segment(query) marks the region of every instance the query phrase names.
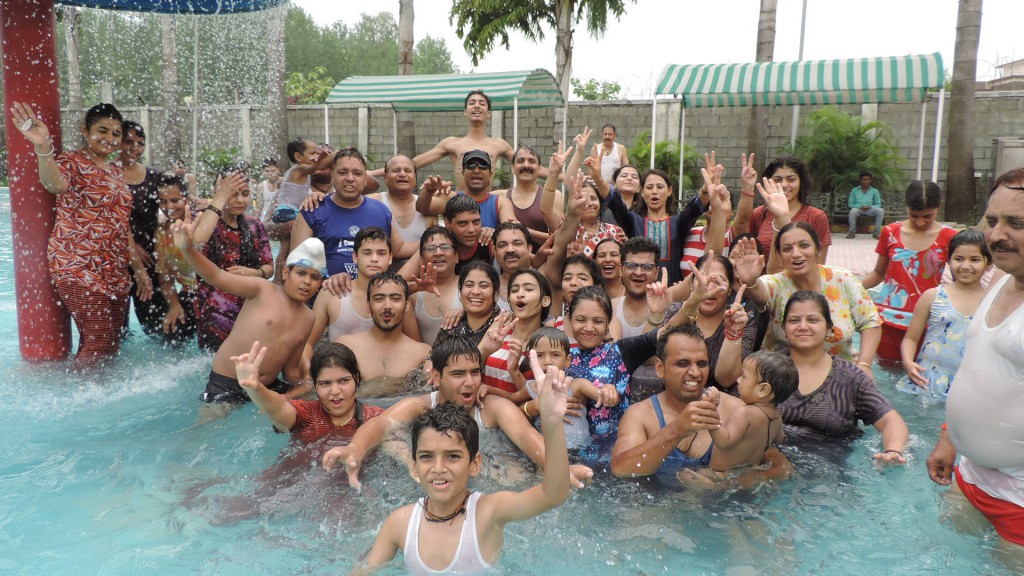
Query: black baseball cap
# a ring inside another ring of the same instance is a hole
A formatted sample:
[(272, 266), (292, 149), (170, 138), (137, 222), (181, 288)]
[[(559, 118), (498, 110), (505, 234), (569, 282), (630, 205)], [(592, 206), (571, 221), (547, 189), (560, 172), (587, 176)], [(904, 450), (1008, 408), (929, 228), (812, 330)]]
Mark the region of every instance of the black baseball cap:
[(472, 160), (478, 160), (484, 162), (489, 169), (492, 167), (491, 156), (483, 150), (476, 149), (465, 153), (462, 160), (462, 165), (465, 169), (466, 164)]

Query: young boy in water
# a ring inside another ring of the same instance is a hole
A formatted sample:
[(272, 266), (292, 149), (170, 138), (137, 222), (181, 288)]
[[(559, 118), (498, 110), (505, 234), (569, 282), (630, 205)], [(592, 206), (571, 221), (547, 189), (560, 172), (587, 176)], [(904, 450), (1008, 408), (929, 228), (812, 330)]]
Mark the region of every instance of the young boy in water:
[[(712, 471), (723, 472), (736, 468), (758, 464), (762, 461), (767, 449), (783, 440), (783, 424), (776, 406), (788, 398), (798, 386), (800, 376), (791, 358), (775, 352), (759, 351), (747, 357), (743, 362), (740, 376), (736, 387), (745, 406), (733, 411), (730, 417), (722, 423), (721, 427), (709, 431), (714, 443), (710, 464)], [(715, 388), (707, 388), (704, 398), (718, 405), (719, 391)]]
[(530, 362), (540, 390), (539, 404), (544, 434), (546, 472), (542, 483), (521, 492), (473, 493), (468, 487), (469, 479), (481, 472), (478, 425), (466, 410), (449, 402), (427, 410), (413, 421), (411, 439), (415, 477), (426, 495), (419, 502), (396, 509), (386, 520), (364, 562), (353, 573), (364, 573), (393, 559), (398, 549), (403, 551), (407, 571), (412, 574), (440, 572), (464, 574), (488, 571), (497, 559), (503, 544), (505, 524), (539, 515), (563, 503), (569, 493), (568, 458), (562, 421), (566, 409), (567, 389), (565, 374), (549, 367), (547, 374), (542, 373), (536, 354), (531, 352)]
[[(184, 257), (182, 253), (174, 244), (172, 228), (175, 222), (184, 220), (185, 212), (189, 209), (185, 184), (181, 178), (173, 174), (165, 174), (160, 177), (158, 192), (159, 207), (166, 219), (156, 229), (154, 235), (155, 248), (157, 255), (156, 269), (159, 281), (159, 287), (168, 305), (163, 324), (166, 342), (179, 346), (195, 339), (196, 322), (193, 301), (193, 289), (196, 285), (195, 273)], [(180, 290), (175, 287), (180, 284)]]
[[(231, 403), (235, 404), (249, 401), (249, 397), (239, 385), (232, 356), (240, 356), (250, 351), (255, 340), (261, 342), (268, 348), (259, 380), (270, 389), (285, 392), (290, 386), (277, 378), (283, 370), (285, 379), (293, 383), (299, 380), (301, 355), (313, 323), (313, 313), (305, 304), (319, 290), (326, 265), (323, 243), (315, 238), (309, 239), (294, 249), (288, 256), (283, 274), (283, 283), (279, 285), (262, 278), (237, 275), (221, 269), (200, 253), (193, 245), (194, 228), (187, 210), (184, 220), (174, 224), (174, 241), (188, 263), (208, 284), (246, 299), (229, 336), (216, 352), (206, 389), (201, 398), (204, 402)], [(288, 394), (296, 397), (308, 391), (309, 382)]]

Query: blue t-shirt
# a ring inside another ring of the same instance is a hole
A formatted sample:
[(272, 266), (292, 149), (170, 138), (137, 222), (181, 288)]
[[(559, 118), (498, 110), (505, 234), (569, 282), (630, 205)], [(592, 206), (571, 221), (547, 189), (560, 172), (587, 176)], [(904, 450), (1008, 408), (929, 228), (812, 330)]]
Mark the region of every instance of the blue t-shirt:
[(328, 276), (344, 272), (355, 278), (357, 274), (357, 268), (353, 258), (355, 236), (361, 229), (371, 226), (380, 226), (390, 237), (392, 222), (392, 213), (382, 202), (364, 197), (361, 205), (355, 208), (342, 208), (329, 197), (313, 211), (301, 211), (302, 216), (313, 232), (313, 236), (321, 240), (325, 247)]
[[(487, 228), (497, 228), (499, 223), (498, 210), (498, 196), (488, 193), (487, 199), (482, 202), (477, 201), (481, 212), (481, 226)], [(462, 195), (466, 193), (461, 191), (457, 193)]]

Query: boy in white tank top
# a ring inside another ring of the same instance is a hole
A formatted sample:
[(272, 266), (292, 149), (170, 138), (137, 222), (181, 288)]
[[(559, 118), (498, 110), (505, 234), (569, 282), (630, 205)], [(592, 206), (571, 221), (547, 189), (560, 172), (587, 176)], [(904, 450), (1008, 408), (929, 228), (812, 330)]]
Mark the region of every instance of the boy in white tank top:
[(406, 569), (411, 574), (456, 573), (461, 574), (485, 572), (491, 568), (502, 549), (505, 524), (534, 517), (563, 503), (569, 493), (568, 458), (562, 419), (565, 413), (568, 388), (565, 375), (551, 367), (546, 374), (542, 373), (536, 354), (531, 352), (530, 361), (540, 389), (539, 404), (544, 431), (545, 471), (543, 482), (521, 492), (473, 493), (468, 488), (469, 479), (480, 472), (479, 429), (469, 412), (449, 402), (428, 410), (413, 421), (411, 438), (414, 477), (427, 495), (416, 503), (396, 509), (386, 520), (372, 548), (354, 573), (364, 573), (393, 559), (398, 549), (404, 552)]

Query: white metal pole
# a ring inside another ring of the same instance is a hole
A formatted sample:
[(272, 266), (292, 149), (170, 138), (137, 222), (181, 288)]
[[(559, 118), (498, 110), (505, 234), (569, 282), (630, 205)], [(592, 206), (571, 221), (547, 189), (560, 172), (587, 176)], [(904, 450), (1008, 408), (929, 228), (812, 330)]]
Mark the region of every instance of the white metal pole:
[(513, 148), (516, 149), (519, 145), (519, 139), (518, 135), (519, 131), (519, 119), (518, 100), (517, 96), (513, 98), (513, 121), (514, 125), (513, 140)]
[(924, 145), (924, 137), (926, 121), (927, 99), (926, 95), (922, 102), (922, 106), (920, 122), (918, 154), (915, 179), (920, 181), (922, 172)]
[(324, 133), (324, 143), (330, 146), (329, 127), (329, 114), (328, 105), (325, 103), (323, 111)]
[(398, 125), (397, 112), (392, 106), (393, 116), (393, 155), (397, 155), (399, 150), (397, 141), (398, 133)]
[[(801, 18), (800, 40), (799, 43), (798, 62), (803, 59), (807, 5), (807, 0), (803, 0)], [(793, 112), (790, 143), (790, 148), (795, 150), (795, 140), (797, 135), (800, 111), (800, 106), (798, 102), (793, 108)]]
[(193, 15), (194, 29), (194, 55), (192, 116), (192, 170), (197, 171), (198, 151), (198, 141), (199, 119), (198, 113), (199, 101), (199, 18)]
[(680, 125), (679, 142), (680, 156), (678, 176), (678, 200), (681, 205), (683, 198), (683, 179), (684, 169), (685, 147), (685, 96), (681, 96), (680, 102), (681, 106), (680, 114), (681, 120)]
[(943, 88), (939, 93), (939, 98), (937, 110), (935, 137), (933, 159), (931, 175), (931, 180), (937, 183), (937, 177), (940, 154), (941, 132), (945, 90)]
[(656, 122), (657, 104), (656, 95), (652, 90), (652, 113), (651, 136), (650, 163), (649, 169), (653, 169), (655, 166), (656, 136)]

